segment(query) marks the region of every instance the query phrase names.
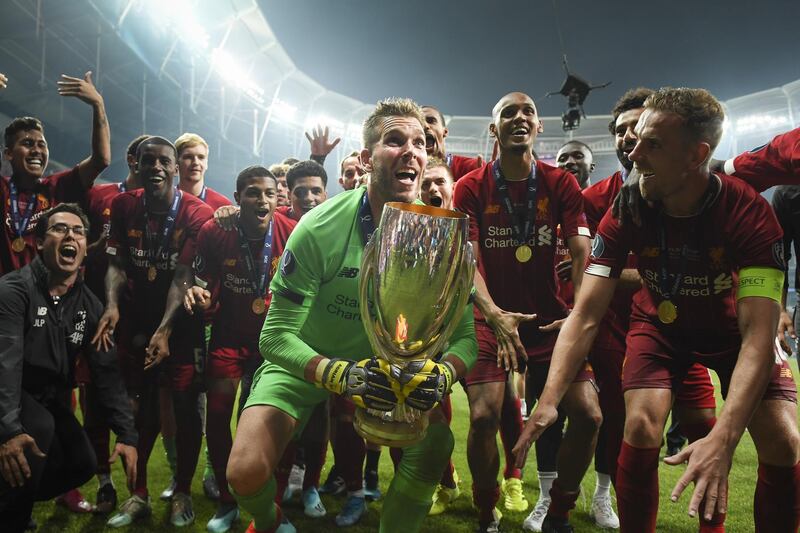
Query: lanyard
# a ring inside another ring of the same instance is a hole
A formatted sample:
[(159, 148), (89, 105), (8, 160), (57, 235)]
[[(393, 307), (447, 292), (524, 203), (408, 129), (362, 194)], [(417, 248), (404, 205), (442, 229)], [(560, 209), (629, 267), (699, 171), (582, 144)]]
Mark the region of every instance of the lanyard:
[(445, 156), (446, 165), (451, 168), (452, 168), (452, 165), (453, 155), (449, 153)]
[(207, 189), (207, 188), (204, 184), (199, 195), (198, 196), (199, 199), (204, 202), (206, 201)]
[[(660, 277), (659, 282), (662, 295), (666, 300), (672, 300), (676, 295), (680, 289), (685, 272), (689, 249), (688, 244), (684, 243), (681, 248), (680, 265), (679, 271), (674, 277), (672, 284), (669, 283), (668, 260), (668, 250), (665, 223), (663, 209), (659, 214), (660, 271)], [(717, 189), (717, 178), (712, 174), (710, 183), (705, 193), (698, 216), (697, 223), (694, 230), (697, 235), (700, 242), (699, 248), (702, 253), (702, 224), (705, 212), (715, 196)]]
[[(508, 185), (502, 174), (500, 167), (500, 161), (496, 160), (492, 165), (493, 176), (496, 184), (497, 189), (506, 210), (512, 221), (512, 228), (515, 240), (517, 245), (523, 245), (531, 235), (536, 212), (536, 205), (537, 183), (535, 163), (531, 163), (531, 172), (527, 179), (527, 199), (524, 213), (515, 213), (513, 204), (508, 193)], [(519, 224), (522, 219), (523, 223)]]
[(37, 196), (35, 192), (32, 195), (27, 205), (25, 214), (20, 216), (18, 201), (18, 192), (15, 183), (10, 178), (9, 182), (10, 196), (10, 200), (12, 215), (12, 223), (18, 237), (22, 237), (27, 227), (37, 203)]
[(122, 182), (118, 183), (118, 189), (120, 193), (126, 192), (127, 190), (127, 188), (125, 182)]
[(369, 240), (376, 229), (368, 199), (367, 191), (364, 192), (358, 213), (358, 219), (363, 240), (365, 245), (369, 242)]
[(237, 225), (240, 253), (244, 258), (248, 273), (248, 278), (255, 295), (261, 297), (265, 296), (272, 257), (272, 250), (273, 220), (270, 220), (269, 225), (264, 237), (261, 255), (262, 263), (261, 275), (259, 277), (259, 272), (251, 252), (249, 242), (239, 224)]
[(155, 265), (156, 261), (165, 253), (169, 256), (169, 249), (171, 236), (174, 229), (178, 211), (181, 202), (182, 194), (180, 190), (175, 187), (173, 201), (160, 232), (160, 242), (157, 243), (157, 248), (154, 252), (153, 245), (154, 237), (151, 232), (148, 212), (146, 206), (146, 195), (142, 195), (143, 201), (145, 208), (144, 214), (145, 222), (145, 245), (148, 250), (148, 260), (151, 265)]

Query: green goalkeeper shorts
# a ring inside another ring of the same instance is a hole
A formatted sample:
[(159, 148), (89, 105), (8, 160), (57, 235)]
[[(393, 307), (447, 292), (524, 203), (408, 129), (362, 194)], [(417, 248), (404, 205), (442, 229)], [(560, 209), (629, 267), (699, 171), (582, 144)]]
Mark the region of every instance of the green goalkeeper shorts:
[(326, 400), (330, 393), (326, 390), (295, 376), (277, 364), (265, 361), (254, 374), (253, 382), (250, 394), (245, 405), (245, 409), (255, 405), (267, 405), (272, 406), (286, 413), (299, 422), (296, 432), (302, 431), (314, 407), (321, 402)]

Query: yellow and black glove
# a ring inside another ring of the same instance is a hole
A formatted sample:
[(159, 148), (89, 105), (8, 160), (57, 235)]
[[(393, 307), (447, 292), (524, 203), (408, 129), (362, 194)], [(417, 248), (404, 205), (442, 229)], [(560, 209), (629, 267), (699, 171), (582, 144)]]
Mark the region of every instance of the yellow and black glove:
[(330, 359), (322, 368), (317, 370), (317, 385), (337, 394), (344, 395), (353, 401), (357, 406), (382, 411), (392, 411), (400, 401), (396, 391), (397, 386), (392, 387), (391, 366), (387, 361), (373, 357), (356, 362), (342, 359)]
[(450, 392), (455, 376), (455, 370), (449, 362), (439, 363), (429, 359), (420, 361), (413, 361), (405, 366), (398, 379), (402, 385), (401, 393), (407, 406), (423, 411), (428, 411), (434, 407)]

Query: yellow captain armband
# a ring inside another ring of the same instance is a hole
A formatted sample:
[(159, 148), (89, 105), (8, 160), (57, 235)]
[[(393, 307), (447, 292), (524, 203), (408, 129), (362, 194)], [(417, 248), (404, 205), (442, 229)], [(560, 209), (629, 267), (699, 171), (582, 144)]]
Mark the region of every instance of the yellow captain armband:
[(784, 281), (784, 272), (776, 268), (764, 267), (745, 267), (739, 271), (739, 277), (737, 293), (737, 300), (747, 297), (764, 297), (774, 300), (780, 304), (782, 300), (783, 287)]

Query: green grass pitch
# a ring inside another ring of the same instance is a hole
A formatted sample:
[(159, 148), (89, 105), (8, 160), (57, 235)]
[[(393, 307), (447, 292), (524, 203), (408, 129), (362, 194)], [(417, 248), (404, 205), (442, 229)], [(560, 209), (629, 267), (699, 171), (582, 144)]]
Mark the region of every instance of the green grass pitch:
[[(446, 514), (426, 519), (422, 532), (458, 532), (473, 531), (476, 525), (476, 514), (471, 505), (471, 479), (466, 460), (466, 437), (468, 426), (468, 408), (465, 393), (457, 386), (453, 396), (454, 413), (452, 426), (456, 442), (453, 458), (461, 480), (462, 495)], [(192, 488), (196, 517), (195, 523), (185, 528), (174, 528), (169, 522), (169, 503), (157, 500), (157, 495), (168, 483), (170, 474), (159, 439), (150, 461), (150, 492), (155, 495), (152, 517), (120, 531), (133, 533), (159, 531), (205, 532), (207, 520), (214, 514), (215, 504), (204, 497), (201, 485), (201, 474), (205, 459), (201, 457)], [(738, 446), (730, 478), (728, 528), (729, 533), (753, 532), (752, 501), (756, 478), (757, 458), (752, 441), (746, 432)], [(296, 499), (285, 504), (285, 512), (300, 532), (348, 531), (354, 533), (377, 532), (381, 501), (368, 504), (368, 511), (359, 524), (350, 528), (338, 528), (333, 520), (343, 504), (343, 498), (322, 497), (329, 514), (324, 518), (312, 520), (303, 516), (301, 503)], [(690, 494), (686, 492), (679, 502), (674, 504), (669, 501), (669, 493), (684, 467), (672, 467), (662, 464), (659, 472), (661, 492), (658, 530), (666, 532), (697, 532), (697, 520), (687, 517), (686, 510)], [(89, 533), (110, 530), (105, 527), (106, 518), (88, 515), (74, 515), (50, 502), (36, 504), (34, 515), (41, 533)], [(583, 482), (583, 494), (570, 517), (577, 532), (599, 531), (587, 516), (595, 481), (594, 472), (590, 469)], [(524, 474), (525, 493), (531, 504), (538, 498), (535, 462), (532, 455)], [(523, 531), (521, 525), (527, 513), (504, 512), (503, 531)], [(392, 474), (392, 467), (388, 452), (383, 452), (380, 465), (381, 487), (384, 492), (387, 488)], [(114, 468), (114, 481), (121, 499), (128, 496), (121, 468), (118, 463)], [(85, 495), (93, 502), (98, 484), (94, 479), (81, 488)], [(244, 516), (232, 531), (241, 532), (246, 529), (249, 518)], [(323, 474), (323, 481), (332, 463), (331, 450)], [(797, 377), (797, 365), (794, 359), (791, 363)]]

